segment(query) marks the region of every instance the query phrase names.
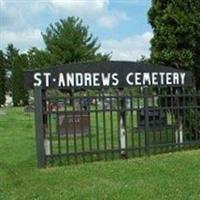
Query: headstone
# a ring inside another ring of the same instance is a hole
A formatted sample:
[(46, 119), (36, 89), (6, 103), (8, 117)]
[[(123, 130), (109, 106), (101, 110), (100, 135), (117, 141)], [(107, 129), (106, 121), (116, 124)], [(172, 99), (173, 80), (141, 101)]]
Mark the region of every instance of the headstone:
[[(166, 111), (163, 110), (158, 108), (152, 107), (148, 107), (148, 116), (149, 128), (152, 129), (158, 129), (165, 128), (167, 125), (167, 115)], [(138, 111), (137, 116), (138, 128), (145, 128), (145, 110), (144, 108), (140, 108)]]
[(73, 136), (74, 134), (77, 135), (84, 135), (88, 134), (89, 130), (89, 113), (85, 111), (79, 111), (75, 112), (69, 111), (65, 113), (59, 113), (57, 114), (58, 120), (58, 128), (57, 132), (59, 132), (59, 134), (64, 136), (65, 135)]
[(79, 99), (80, 109), (82, 110), (86, 110), (84, 111), (88, 110), (88, 109), (90, 105), (91, 103), (92, 105), (92, 99), (85, 97)]
[(6, 97), (5, 105), (6, 107), (11, 106), (13, 106), (13, 100), (12, 96), (8, 95), (4, 96)]
[(0, 116), (6, 115), (6, 113), (4, 111), (0, 111)]
[(35, 109), (34, 105), (28, 105), (24, 107), (24, 112), (31, 113), (29, 112), (34, 112), (35, 110)]
[(114, 97), (108, 97), (110, 98), (105, 98), (104, 102), (103, 100), (99, 101), (98, 102), (98, 107), (101, 109), (109, 110), (112, 109), (117, 109), (117, 99)]

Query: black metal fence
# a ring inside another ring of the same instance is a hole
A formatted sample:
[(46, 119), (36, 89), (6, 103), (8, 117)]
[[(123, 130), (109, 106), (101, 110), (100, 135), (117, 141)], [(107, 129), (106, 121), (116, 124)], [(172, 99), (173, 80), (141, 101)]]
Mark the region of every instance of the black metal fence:
[(190, 148), (200, 148), (200, 93), (191, 88), (165, 88), (141, 87), (139, 88), (111, 89), (84, 91), (75, 91), (73, 97), (67, 94), (60, 96), (52, 96), (38, 88), (35, 89), (36, 106), (36, 131), (38, 162), (38, 167), (43, 167), (47, 165), (68, 163), (67, 164), (101, 160), (112, 160), (118, 158), (126, 158), (167, 152)]

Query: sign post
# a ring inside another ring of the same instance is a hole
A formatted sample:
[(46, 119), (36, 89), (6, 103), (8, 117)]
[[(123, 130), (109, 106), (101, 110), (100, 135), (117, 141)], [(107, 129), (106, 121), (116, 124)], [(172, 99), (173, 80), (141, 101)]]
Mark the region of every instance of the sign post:
[(43, 110), (42, 95), (42, 91), (41, 87), (37, 87), (34, 89), (35, 103), (35, 116), (36, 134), (36, 142), (37, 164), (38, 168), (42, 168), (45, 167), (46, 162), (45, 159), (45, 155), (44, 138), (44, 125)]

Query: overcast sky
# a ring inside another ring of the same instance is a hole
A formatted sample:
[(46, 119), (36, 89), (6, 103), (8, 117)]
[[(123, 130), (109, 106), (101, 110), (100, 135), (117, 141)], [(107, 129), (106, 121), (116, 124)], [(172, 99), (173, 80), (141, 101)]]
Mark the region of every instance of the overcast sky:
[(149, 49), (150, 45), (149, 42), (152, 36), (152, 31), (147, 19), (147, 13), (151, 4), (151, 0), (0, 0), (0, 48), (4, 50), (8, 43), (12, 43), (23, 52), (29, 49), (30, 47), (35, 46), (42, 49), (44, 45), (41, 35), (41, 31), (43, 33), (48, 25), (57, 21), (61, 18), (66, 18), (69, 16), (80, 16), (84, 21), (84, 25), (89, 25), (91, 33), (98, 37), (99, 41), (102, 45), (101, 52), (112, 52), (112, 60), (134, 60), (139, 59), (142, 55), (149, 56)]

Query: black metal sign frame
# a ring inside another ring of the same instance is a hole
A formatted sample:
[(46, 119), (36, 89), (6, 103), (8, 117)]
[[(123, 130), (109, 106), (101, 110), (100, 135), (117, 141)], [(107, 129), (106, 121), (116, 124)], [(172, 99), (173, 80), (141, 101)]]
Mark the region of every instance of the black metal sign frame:
[(52, 88), (57, 89), (70, 89), (75, 88), (93, 89), (110, 87), (114, 87), (141, 86), (181, 86), (186, 85), (184, 86), (192, 85), (194, 81), (192, 77), (192, 73), (188, 71), (180, 70), (170, 67), (148, 64), (132, 62), (121, 62), (114, 61), (110, 62), (83, 63), (72, 64), (68, 64), (60, 66), (39, 70), (32, 70), (24, 72), (24, 85), (26, 89), (31, 89), (35, 87), (41, 87), (44, 89)]

